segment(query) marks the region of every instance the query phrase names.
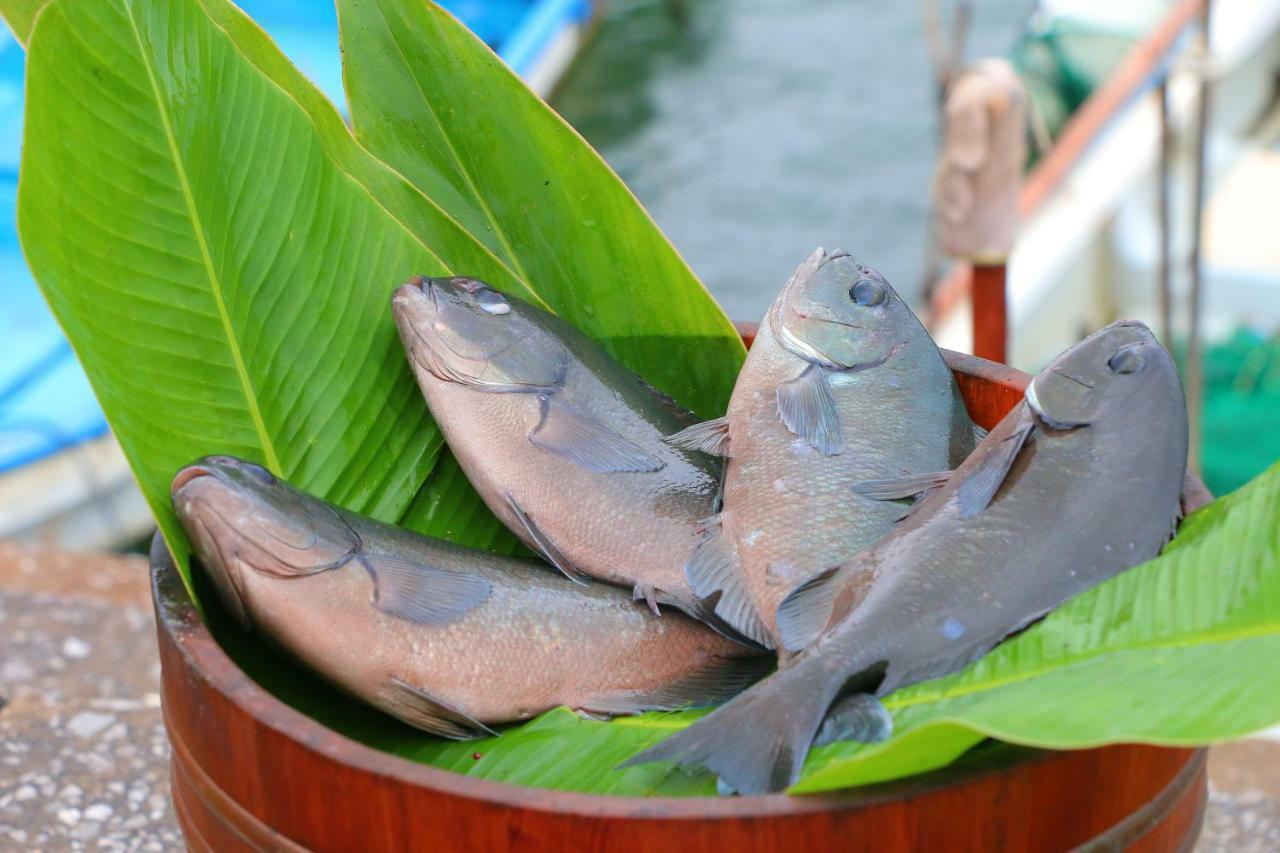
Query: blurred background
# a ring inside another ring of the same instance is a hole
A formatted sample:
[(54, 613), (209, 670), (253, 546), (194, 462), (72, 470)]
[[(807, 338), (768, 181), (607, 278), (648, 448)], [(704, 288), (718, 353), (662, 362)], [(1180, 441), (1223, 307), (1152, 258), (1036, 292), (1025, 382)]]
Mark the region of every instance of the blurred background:
[[(593, 144), (624, 179), (734, 320), (758, 321), (792, 269), (817, 246), (846, 249), (883, 272), (947, 348), (1002, 354), (1016, 367), (1034, 371), (1067, 346), (1117, 317), (1144, 319), (1180, 357), (1195, 425), (1193, 463), (1217, 495), (1236, 488), (1280, 456), (1280, 86), (1280, 0), (787, 0), (444, 0), (448, 7)], [(23, 108), (23, 51), (6, 32), (0, 38), (0, 624), (12, 633), (0, 661), (0, 718), (0, 848), (96, 838), (108, 829), (158, 849), (178, 844), (168, 807), (144, 561), (99, 553), (139, 551), (154, 524), (80, 369), (25, 266), (13, 223)], [(1024, 92), (1025, 181), (1013, 197), (1020, 222), (1012, 245), (992, 258), (948, 257), (940, 246), (933, 186), (948, 84), (972, 61), (991, 56), (1011, 61)], [(1275, 751), (1235, 745), (1214, 751), (1217, 763), (1205, 842), (1216, 849), (1280, 848), (1280, 794)], [(342, 108), (341, 70), (333, 8), (321, 0), (238, 0), (300, 67)], [(46, 814), (32, 817), (20, 804), (39, 795)], [(122, 762), (136, 780), (127, 787), (115, 780)], [(975, 290), (977, 280), (998, 283), (996, 292)]]
[[(1007, 284), (1007, 345), (980, 352), (1031, 371), (1089, 332), (1120, 316), (1144, 319), (1181, 355), (1198, 433), (1193, 461), (1215, 494), (1236, 488), (1280, 455), (1280, 252), (1274, 237), (1274, 199), (1280, 196), (1280, 127), (1276, 83), (1280, 62), (1280, 0), (1091, 0), (933, 0), (889, 4), (843, 0), (450, 0), (445, 4), (604, 154), (734, 320), (758, 320), (792, 268), (816, 246), (846, 248), (882, 271), (925, 320), (943, 347), (975, 352), (974, 324), (996, 310), (983, 304), (975, 315), (967, 265), (946, 257), (935, 234), (932, 182), (941, 139), (945, 84), (976, 58), (1011, 60), (1026, 91), (1027, 180), (1018, 198), (1021, 226), (1000, 276)], [(83, 375), (25, 268), (13, 223), (21, 132), (23, 52), (6, 33), (0, 52), (0, 536), (82, 549), (129, 547), (145, 537), (151, 521)], [(308, 0), (245, 0), (242, 5), (341, 107), (342, 95), (336, 21), (330, 4)], [(1200, 97), (1210, 93), (1204, 129), (1200, 129)]]

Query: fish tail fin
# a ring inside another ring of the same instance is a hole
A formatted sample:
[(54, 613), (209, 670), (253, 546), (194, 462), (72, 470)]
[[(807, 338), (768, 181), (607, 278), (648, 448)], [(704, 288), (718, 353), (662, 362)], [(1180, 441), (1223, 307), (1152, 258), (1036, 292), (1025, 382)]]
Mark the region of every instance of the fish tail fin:
[(682, 766), (701, 765), (719, 776), (721, 792), (734, 791), (746, 795), (780, 791), (795, 783), (816, 734), (846, 677), (812, 659), (778, 672), (743, 693), (697, 723), (627, 761), (623, 766), (668, 760)]

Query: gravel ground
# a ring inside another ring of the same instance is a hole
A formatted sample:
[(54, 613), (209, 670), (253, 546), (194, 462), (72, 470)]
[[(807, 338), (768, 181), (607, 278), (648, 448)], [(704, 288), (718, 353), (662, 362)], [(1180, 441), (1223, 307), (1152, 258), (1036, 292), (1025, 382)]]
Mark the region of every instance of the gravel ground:
[(0, 711), (0, 850), (183, 850), (168, 794), (168, 750), (160, 715), (154, 627), (146, 586), (146, 564), (139, 558), (102, 558), (24, 551), (8, 546), (0, 548), (0, 697), (7, 702)]
[[(0, 851), (52, 850), (161, 851), (184, 849), (168, 791), (168, 751), (159, 709), (158, 666), (145, 560), (138, 557), (72, 555), (0, 542)], [(1210, 754), (1211, 791), (1198, 853), (1270, 853), (1280, 850), (1280, 742), (1258, 739), (1216, 747)]]

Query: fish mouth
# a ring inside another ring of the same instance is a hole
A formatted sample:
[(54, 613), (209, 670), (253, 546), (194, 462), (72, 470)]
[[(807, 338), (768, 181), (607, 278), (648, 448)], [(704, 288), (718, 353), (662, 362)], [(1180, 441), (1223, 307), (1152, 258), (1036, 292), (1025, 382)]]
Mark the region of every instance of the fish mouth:
[(439, 308), (435, 290), (430, 279), (417, 274), (395, 290), (391, 299), (394, 310), (403, 311), (415, 304), (421, 304), (420, 300), (425, 297), (435, 309)]
[(201, 460), (184, 467), (178, 471), (171, 484), (170, 494), (172, 498), (176, 499), (182, 491), (192, 483), (204, 477), (217, 477), (216, 465), (219, 460), (210, 458)]
[(202, 458), (180, 469), (174, 477), (170, 488), (171, 497), (176, 497), (182, 490), (193, 482), (203, 477), (213, 477), (221, 480), (222, 469), (236, 467), (241, 461), (229, 456), (214, 455)]

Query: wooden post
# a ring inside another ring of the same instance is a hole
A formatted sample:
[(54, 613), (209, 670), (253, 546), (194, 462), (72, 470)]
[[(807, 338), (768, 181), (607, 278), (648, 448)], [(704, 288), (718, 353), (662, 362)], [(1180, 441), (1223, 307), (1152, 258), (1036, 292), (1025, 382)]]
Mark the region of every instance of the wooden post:
[(1007, 362), (1007, 346), (1006, 263), (984, 265), (975, 263), (972, 267), (972, 305), (973, 355), (1003, 364)]
[(1012, 65), (1005, 60), (984, 59), (960, 72), (949, 87), (945, 112), (944, 143), (935, 174), (933, 194), (940, 244), (954, 257), (967, 260), (971, 263), (973, 353), (987, 359), (1003, 363), (1007, 358), (1006, 263), (1013, 246), (1018, 216), (1018, 202), (1026, 153), (1026, 93)]

